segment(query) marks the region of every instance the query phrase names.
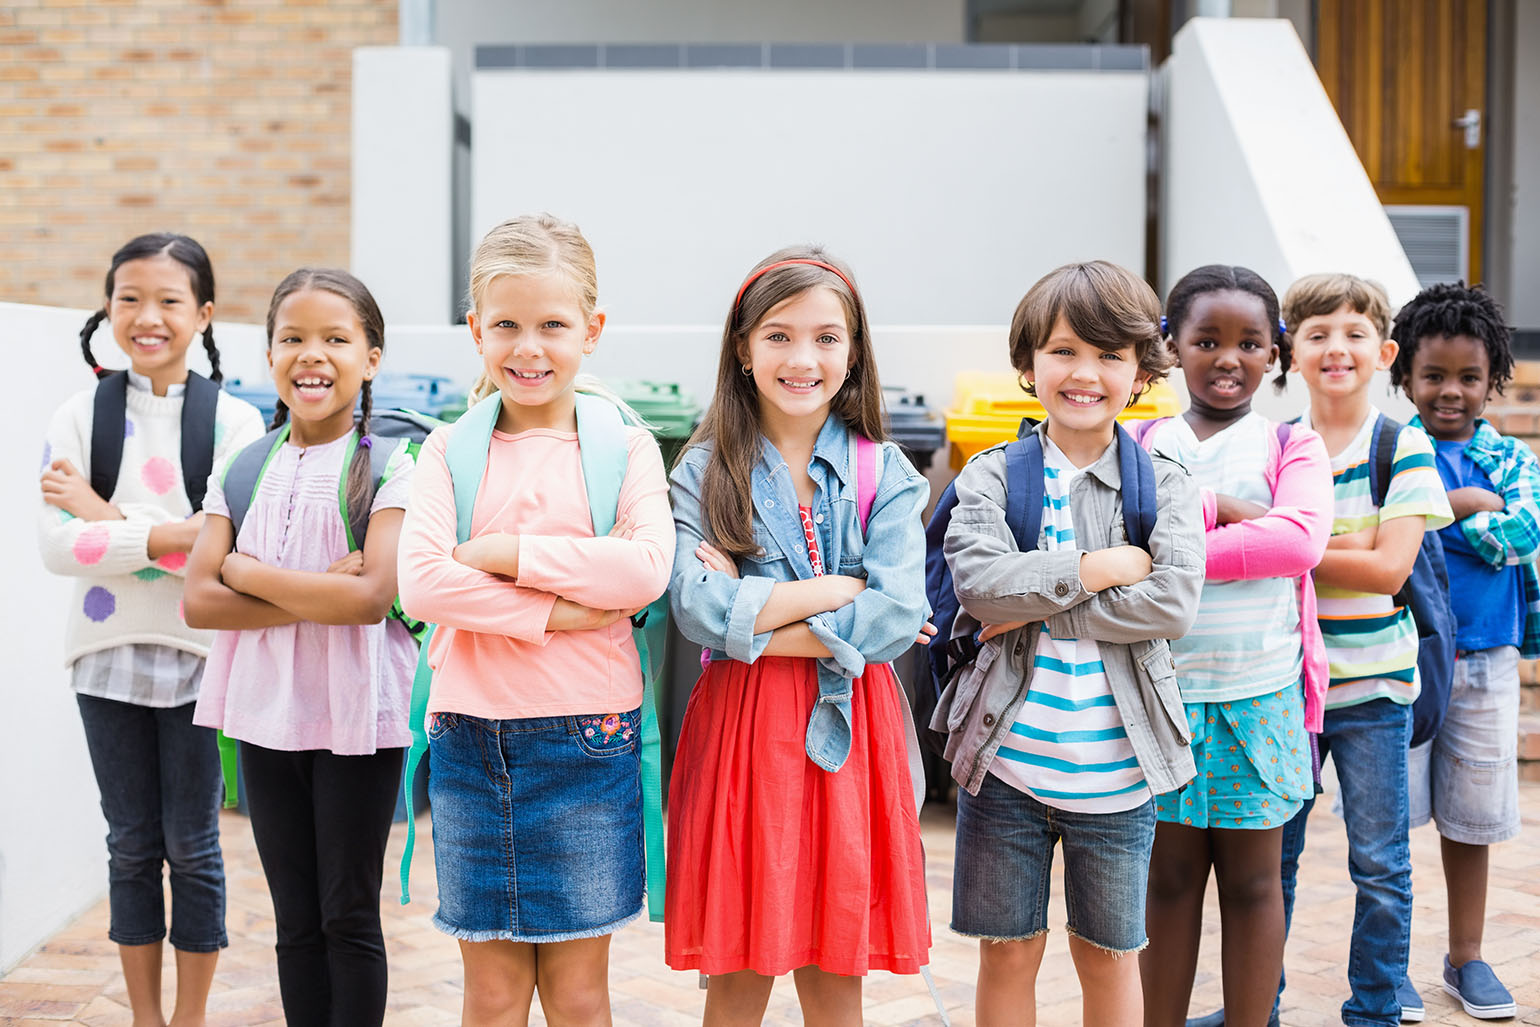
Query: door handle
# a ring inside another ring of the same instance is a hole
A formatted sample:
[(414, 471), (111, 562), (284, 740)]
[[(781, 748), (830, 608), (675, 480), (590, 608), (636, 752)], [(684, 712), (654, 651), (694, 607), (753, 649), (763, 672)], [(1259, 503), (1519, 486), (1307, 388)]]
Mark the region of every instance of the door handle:
[(1475, 149), (1480, 146), (1482, 117), (1480, 110), (1472, 108), (1466, 110), (1464, 114), (1452, 120), (1452, 127), (1464, 129), (1464, 144), (1467, 149)]

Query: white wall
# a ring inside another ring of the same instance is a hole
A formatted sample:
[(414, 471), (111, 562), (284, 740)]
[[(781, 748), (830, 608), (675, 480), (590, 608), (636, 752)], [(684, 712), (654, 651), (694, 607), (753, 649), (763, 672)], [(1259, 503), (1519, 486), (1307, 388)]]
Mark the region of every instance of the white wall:
[[(1512, 99), (1514, 134), (1514, 156), (1512, 218), (1511, 302), (1507, 310), (1509, 321), (1521, 327), (1540, 328), (1540, 236), (1540, 101), (1540, 59), (1540, 5), (1529, 0), (1520, 0), (1515, 5), (1514, 93)], [(1490, 202), (1500, 203), (1503, 198), (1493, 197)]]
[(453, 204), (452, 197), (453, 111), (449, 50), (441, 47), (366, 47), (353, 50), (351, 270), (370, 287), (388, 323), (451, 321), (455, 313), (454, 267), (460, 258), (452, 249)]
[(1282, 20), (1193, 19), (1175, 37), (1172, 56), (1162, 70), (1166, 80), (1163, 156), (1163, 226), (1162, 293), (1186, 271), (1205, 263), (1245, 264), (1259, 272), (1280, 291), (1304, 273), (1345, 270), (1381, 282), (1396, 307), (1413, 297), (1418, 286), (1404, 252), (1291, 24)]
[(597, 252), (601, 295), (614, 316), (630, 324), (720, 323), (743, 274), (760, 258), (787, 244), (817, 241), (853, 265), (873, 319), (886, 324), (993, 324), (1005, 321), (1030, 283), (1064, 261), (1101, 257), (1143, 270), (1144, 249), (1147, 76), (1143, 73), (880, 71), (508, 71), (480, 71), (474, 80), (473, 237), (516, 212), (547, 210), (579, 223)]

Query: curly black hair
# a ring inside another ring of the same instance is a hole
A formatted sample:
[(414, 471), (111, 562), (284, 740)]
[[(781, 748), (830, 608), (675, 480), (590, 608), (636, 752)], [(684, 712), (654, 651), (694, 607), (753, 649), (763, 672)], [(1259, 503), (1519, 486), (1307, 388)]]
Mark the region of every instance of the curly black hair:
[(1491, 387), (1500, 395), (1513, 374), (1514, 362), (1511, 350), (1511, 331), (1498, 304), (1481, 285), (1469, 286), (1462, 282), (1436, 284), (1422, 290), (1397, 313), (1392, 326), (1391, 337), (1400, 348), (1390, 370), (1391, 385), (1399, 389), (1410, 376), (1413, 358), (1421, 341), (1426, 338), (1468, 336), (1483, 342), (1489, 358)]
[(1170, 338), (1175, 339), (1187, 317), (1192, 303), (1197, 297), (1211, 292), (1236, 291), (1252, 294), (1262, 301), (1274, 343), (1278, 348), (1279, 373), (1274, 380), (1274, 389), (1281, 392), (1286, 387), (1286, 376), (1292, 361), (1292, 346), (1290, 337), (1281, 320), (1279, 299), (1271, 286), (1256, 272), (1246, 267), (1213, 264), (1199, 267), (1185, 275), (1172, 287), (1166, 302), (1165, 331)]

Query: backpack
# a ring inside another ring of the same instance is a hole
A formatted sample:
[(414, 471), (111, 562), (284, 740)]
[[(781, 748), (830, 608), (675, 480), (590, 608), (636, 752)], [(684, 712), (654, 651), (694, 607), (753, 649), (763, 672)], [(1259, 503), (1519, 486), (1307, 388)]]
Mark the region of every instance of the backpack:
[[(414, 462), (425, 438), (444, 421), (408, 410), (388, 410), (373, 414), (367, 450), (372, 484), (376, 494), (386, 480), (389, 462), (402, 445)], [(292, 425), (287, 422), (246, 447), (228, 463), (220, 481), (236, 537), (239, 533), (270, 461), (289, 437)], [(339, 478), (338, 499), (350, 551), (363, 550), (371, 510), (350, 511), (347, 500), (347, 470)], [(220, 732), (217, 737), (225, 789), (225, 808), (238, 805), (237, 741)], [(386, 617), (401, 621), (421, 647), (428, 636), (428, 624), (408, 618), (396, 597)], [(342, 466), (351, 470), (360, 442), (356, 432), (349, 435)], [(184, 454), (186, 449), (184, 413)]]
[[(632, 620), (632, 637), (638, 653), (643, 682), (641, 714), (641, 778), (648, 912), (653, 922), (663, 919), (664, 879), (664, 839), (661, 803), (661, 739), (655, 705), (651, 661), (644, 627), (651, 619), (660, 622), (667, 614), (667, 595), (658, 598)], [(629, 465), (624, 415), (612, 401), (581, 391), (576, 395), (578, 436), (583, 475), (595, 537), (607, 535), (616, 521), (620, 491)], [(473, 405), (457, 422), (445, 445), (445, 457), (454, 489), (458, 541), (469, 541), (473, 508), (487, 465), (491, 434), (502, 406), (498, 393)], [(429, 748), (426, 730), (427, 707), (431, 689), (432, 670), (428, 663), (428, 642), (437, 626), (428, 626), (413, 683), (410, 720), (413, 742), (406, 759), (405, 779), (413, 780), (417, 766)], [(415, 844), (415, 818), (410, 788), (406, 794), (408, 833), (400, 867), (402, 904), (408, 904), (410, 866)]]
[[(220, 386), (202, 375), (188, 371), (181, 415), (180, 452), (184, 488), (194, 513), (201, 511), (209, 476), (213, 469), (215, 422)], [(90, 481), (92, 490), (109, 502), (119, 479), (126, 426), (127, 371), (117, 371), (99, 381), (94, 397), (91, 440)]]
[[(975, 632), (952, 638), (953, 626), (960, 608), (942, 546), (957, 500), (954, 481), (943, 491), (926, 529), (926, 594), (934, 612), (931, 619), (938, 631), (926, 648), (930, 672), (915, 683), (914, 717), (918, 736), (934, 753), (944, 754), (946, 735), (929, 727), (940, 696), (951, 681), (975, 660), (981, 648)], [(1041, 528), (1044, 493), (1043, 448), (1033, 420), (1023, 419), (1018, 439), (1003, 445), (1007, 464), (1006, 522), (1021, 552), (1036, 551)], [(1121, 425), (1116, 425), (1123, 499), (1123, 519), (1129, 543), (1148, 550), (1157, 515), (1155, 473), (1151, 457)]]
[[(1393, 598), (1395, 605), (1410, 609), (1419, 637), (1417, 669), (1422, 689), (1413, 704), (1411, 746), (1416, 747), (1436, 736), (1446, 714), (1451, 691), (1455, 658), (1456, 625), (1442, 543), (1437, 531), (1425, 531), (1410, 576)], [(1377, 507), (1384, 506), (1393, 473), (1393, 464), (1397, 438), (1405, 426), (1380, 413), (1371, 434), (1369, 466), (1371, 494)]]

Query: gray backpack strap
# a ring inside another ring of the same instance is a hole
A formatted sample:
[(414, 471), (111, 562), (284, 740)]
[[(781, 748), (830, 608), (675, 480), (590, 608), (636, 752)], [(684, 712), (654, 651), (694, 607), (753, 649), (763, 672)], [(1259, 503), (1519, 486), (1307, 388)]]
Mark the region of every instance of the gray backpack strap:
[[(372, 500), (386, 480), (390, 462), (404, 440), (371, 434), (367, 437), (369, 445), (360, 447), (368, 453)], [(362, 551), (372, 510), (368, 508), (357, 510), (351, 509), (347, 501), (347, 481), (350, 475), (353, 460), (358, 459), (358, 448), (350, 447), (351, 453), (343, 474), (339, 489), (339, 504), (349, 527), (350, 541), (357, 550)]]
[(284, 424), (243, 449), (226, 467), (221, 482), (234, 531), (237, 538), (265, 471), (273, 456), (289, 435), (290, 425)]

